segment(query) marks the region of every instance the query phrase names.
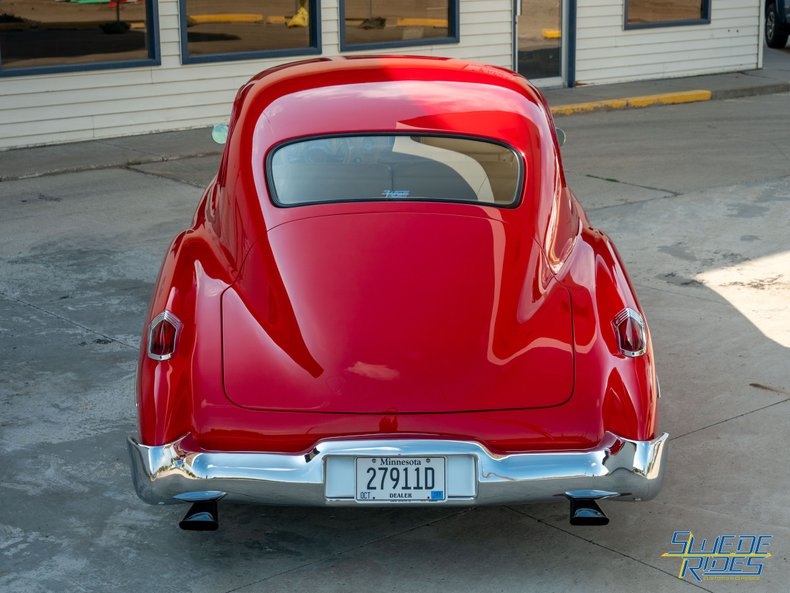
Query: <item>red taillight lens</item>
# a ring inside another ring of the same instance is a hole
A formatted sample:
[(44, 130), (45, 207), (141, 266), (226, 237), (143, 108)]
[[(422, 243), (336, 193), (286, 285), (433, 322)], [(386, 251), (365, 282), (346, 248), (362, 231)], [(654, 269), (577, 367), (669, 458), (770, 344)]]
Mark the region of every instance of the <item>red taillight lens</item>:
[(622, 354), (629, 357), (635, 357), (643, 355), (646, 351), (647, 347), (646, 334), (644, 321), (641, 315), (636, 311), (630, 308), (625, 308), (613, 319), (612, 323), (617, 336), (619, 349)]
[(175, 350), (182, 323), (177, 317), (168, 311), (164, 311), (155, 317), (149, 326), (148, 339), (147, 355), (154, 360), (161, 361), (171, 358)]

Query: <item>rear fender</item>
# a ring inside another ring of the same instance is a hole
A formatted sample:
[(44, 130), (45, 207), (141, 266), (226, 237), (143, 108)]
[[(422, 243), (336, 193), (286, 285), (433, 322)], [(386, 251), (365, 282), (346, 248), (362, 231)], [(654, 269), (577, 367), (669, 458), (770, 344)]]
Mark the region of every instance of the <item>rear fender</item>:
[[(220, 295), (229, 284), (228, 265), (210, 234), (202, 225), (177, 235), (166, 254), (155, 287), (147, 315), (140, 346), (136, 389), (140, 438), (140, 442), (147, 445), (161, 445), (175, 440), (189, 431), (192, 424), (192, 403), (198, 387), (210, 377), (221, 377), (219, 370), (213, 372), (199, 364), (197, 360), (212, 360), (211, 354), (198, 349), (215, 348), (214, 357), (219, 365), (220, 342)], [(148, 334), (151, 321), (163, 311), (168, 311), (179, 319), (182, 325), (172, 357), (166, 360), (157, 361), (148, 356)]]
[(603, 417), (605, 430), (633, 440), (650, 440), (656, 433), (656, 410), (658, 391), (649, 330), (645, 322), (647, 349), (642, 356), (630, 357), (621, 353), (613, 322), (614, 318), (625, 308), (633, 309), (644, 316), (630, 280), (610, 239), (600, 231), (586, 227), (562, 271), (560, 278), (572, 293), (575, 341), (577, 356), (577, 390), (573, 396), (597, 399)]

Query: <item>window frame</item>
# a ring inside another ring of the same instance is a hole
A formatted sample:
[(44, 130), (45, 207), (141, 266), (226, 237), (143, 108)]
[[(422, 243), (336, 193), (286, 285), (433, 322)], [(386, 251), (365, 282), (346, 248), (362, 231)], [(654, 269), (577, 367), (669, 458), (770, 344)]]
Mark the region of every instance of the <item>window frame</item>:
[(346, 43), (345, 6), (347, 0), (338, 0), (339, 14), (339, 44), (341, 52), (406, 47), (414, 47), (430, 45), (439, 45), (456, 44), (460, 42), (460, 0), (448, 0), (448, 36), (428, 39), (411, 40), (389, 41), (370, 43)]
[[(425, 204), (433, 203), (481, 206), (507, 210), (519, 208), (523, 201), (528, 167), (523, 154), (506, 142), (492, 138), (460, 133), (452, 133), (429, 130), (418, 130), (400, 131), (391, 131), (330, 133), (298, 137), (280, 142), (268, 149), (263, 165), (264, 179), (269, 202), (276, 208), (284, 209), (310, 207), (334, 204), (391, 204), (396, 202)], [(278, 200), (273, 170), (274, 155), (281, 149), (291, 145), (314, 140), (324, 140), (333, 138), (415, 136), (421, 136), (467, 140), (497, 145), (513, 153), (518, 167), (513, 200), (508, 203), (490, 203), (477, 200), (444, 199), (436, 198), (392, 198), (346, 199), (291, 203)]]
[(300, 56), (321, 55), (321, 19), (320, 0), (308, 0), (307, 8), (310, 16), (309, 27), (309, 46), (302, 48), (289, 48), (265, 50), (233, 52), (197, 55), (193, 56), (189, 54), (188, 27), (187, 0), (178, 0), (179, 7), (180, 53), (182, 64), (200, 64), (235, 61)]
[(632, 0), (624, 0), (624, 30), (633, 30), (659, 28), (683, 26), (708, 25), (711, 23), (711, 0), (701, 0), (703, 3), (701, 7), (701, 17), (697, 19), (683, 19), (632, 24), (628, 22), (629, 14), (629, 5)]
[(161, 65), (161, 54), (159, 21), (158, 0), (145, 0), (146, 16), (146, 49), (148, 54), (147, 58), (124, 59), (64, 64), (57, 64), (4, 69), (2, 65), (2, 57), (0, 54), (0, 78), (33, 75), (43, 75), (76, 72), (84, 72), (157, 66)]

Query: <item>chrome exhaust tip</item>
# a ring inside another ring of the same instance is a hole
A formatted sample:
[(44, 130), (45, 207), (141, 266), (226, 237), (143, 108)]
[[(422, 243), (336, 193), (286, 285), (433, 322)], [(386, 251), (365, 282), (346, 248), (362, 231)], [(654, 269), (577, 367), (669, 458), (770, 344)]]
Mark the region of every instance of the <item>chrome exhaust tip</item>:
[(570, 524), (576, 526), (600, 526), (609, 524), (609, 519), (594, 499), (570, 498)]
[(179, 524), (179, 526), (182, 530), (195, 531), (216, 531), (218, 528), (218, 505), (216, 500), (211, 500), (207, 501), (199, 501), (192, 504), (189, 510)]

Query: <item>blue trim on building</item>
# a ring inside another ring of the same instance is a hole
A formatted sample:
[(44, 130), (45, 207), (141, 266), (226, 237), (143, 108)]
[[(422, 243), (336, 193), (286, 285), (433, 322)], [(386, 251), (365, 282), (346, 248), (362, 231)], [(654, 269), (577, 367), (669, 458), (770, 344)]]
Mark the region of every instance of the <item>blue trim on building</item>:
[(321, 55), (321, 50), (315, 47), (297, 48), (248, 52), (221, 53), (196, 56), (191, 57), (184, 54), (185, 49), (182, 45), (182, 51), (181, 62), (183, 65), (212, 63), (236, 61), (266, 59), (285, 57), (295, 57), (304, 56)]
[[(241, 52), (206, 54), (190, 56), (188, 45), (188, 18), (186, 4), (187, 0), (179, 0), (180, 47), (181, 59), (181, 64), (198, 64), (247, 60), (318, 55), (322, 54), (321, 41), (321, 22), (319, 0), (309, 0), (308, 9), (309, 17), (309, 46), (300, 48), (289, 48)], [(319, 18), (314, 17), (319, 14)]]
[(576, 86), (576, 51), (577, 29), (577, 0), (568, 0), (567, 7), (568, 12), (567, 21), (567, 30), (566, 53), (567, 57), (565, 81), (567, 87), (572, 88)]

